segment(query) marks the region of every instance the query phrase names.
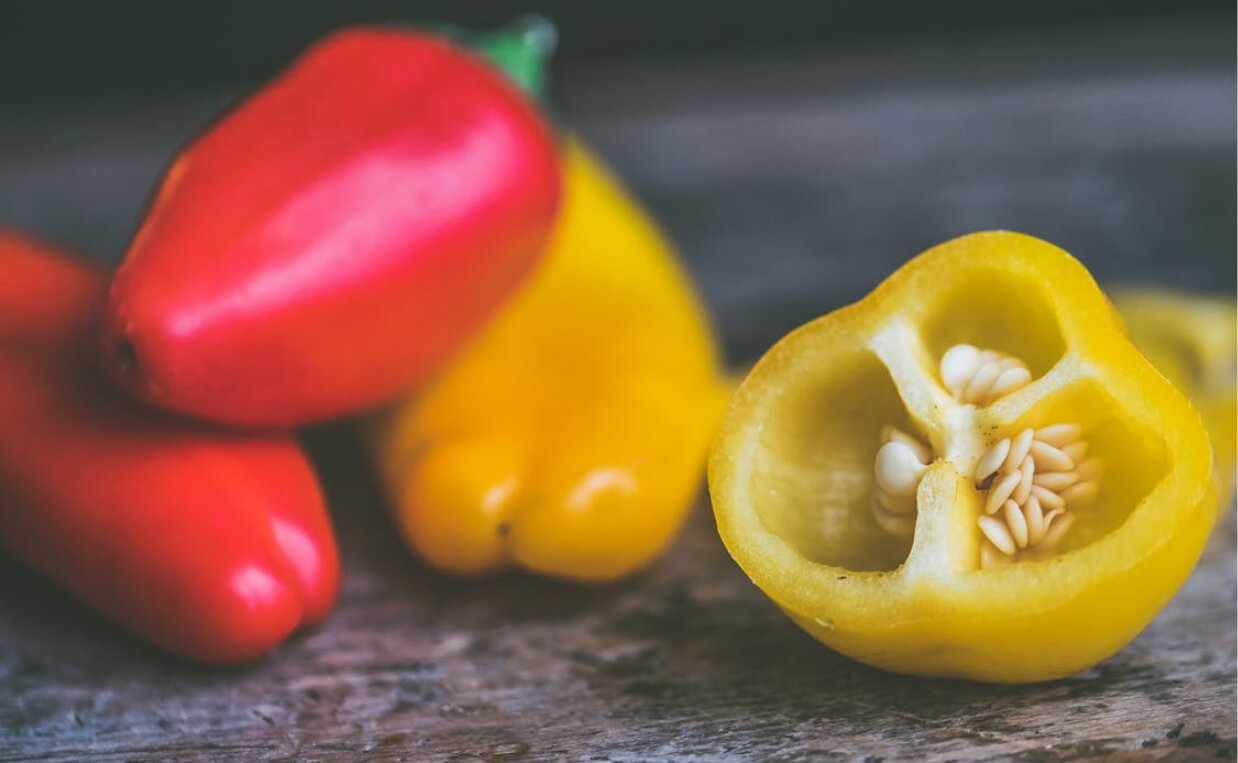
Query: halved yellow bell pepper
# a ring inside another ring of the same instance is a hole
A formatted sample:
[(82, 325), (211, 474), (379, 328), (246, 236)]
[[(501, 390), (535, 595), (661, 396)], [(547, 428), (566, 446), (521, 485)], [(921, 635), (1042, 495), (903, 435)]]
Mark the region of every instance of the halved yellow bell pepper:
[(903, 266), (863, 300), (814, 321), (785, 336), (759, 361), (735, 394), (709, 461), (709, 485), (720, 536), (738, 564), (796, 623), (822, 642), (862, 662), (900, 673), (1028, 683), (1063, 676), (1100, 662), (1126, 645), (1172, 597), (1197, 561), (1218, 511), (1208, 438), (1193, 406), (1128, 342), (1118, 316), (1085, 269), (1066, 253), (1034, 237), (986, 231), (944, 243)]
[(669, 544), (691, 506), (700, 484), (708, 445), (731, 389), (719, 372), (719, 359), (708, 318), (670, 247), (642, 211), (578, 141), (568, 140), (563, 150), (566, 192), (563, 210), (543, 265), (532, 281), (475, 344), (432, 385), (379, 417), (373, 432), (374, 449), (398, 524), (410, 546), (433, 566), (456, 574), (483, 574), (515, 566), (551, 576), (584, 581), (607, 581), (642, 568)]
[(1157, 368), (1190, 398), (1202, 416), (1212, 444), (1221, 488), (1221, 508), (1226, 510), (1232, 498), (1238, 447), (1238, 390), (1236, 386), (1236, 350), (1238, 346), (1238, 309), (1233, 298), (1210, 297), (1147, 287), (1126, 287), (1112, 291), (1111, 295), (1128, 329), (1132, 341)]

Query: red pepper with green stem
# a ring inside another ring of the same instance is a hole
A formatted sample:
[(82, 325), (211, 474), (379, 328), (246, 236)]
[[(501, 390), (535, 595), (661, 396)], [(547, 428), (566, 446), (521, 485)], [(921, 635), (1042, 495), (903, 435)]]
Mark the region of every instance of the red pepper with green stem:
[(143, 408), (112, 387), (93, 369), (93, 330), (106, 285), (104, 273), (23, 236), (0, 231), (0, 440), (0, 545), (138, 635), (180, 656), (211, 662), (247, 661), (274, 647), (296, 628), (324, 617), (334, 601), (340, 576), (337, 552), (316, 478), (302, 451), (290, 437), (223, 431)]
[(416, 31), (358, 27), (331, 34), (193, 142), (170, 166), (112, 284), (101, 333), (105, 364), (127, 389), (152, 404), (219, 421), (266, 426), (291, 426), (347, 414), (396, 396), (441, 367), (483, 324), (532, 269), (548, 238), (559, 195), (558, 157), (553, 134), (527, 99), (491, 64), (444, 39)]

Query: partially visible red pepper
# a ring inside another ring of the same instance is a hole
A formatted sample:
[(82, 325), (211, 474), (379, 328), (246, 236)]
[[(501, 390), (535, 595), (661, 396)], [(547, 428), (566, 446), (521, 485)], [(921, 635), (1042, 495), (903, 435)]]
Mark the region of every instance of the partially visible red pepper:
[(490, 64), (442, 38), (406, 30), (355, 27), (330, 35), (195, 141), (170, 167), (112, 285), (102, 339), (107, 364), (126, 387), (148, 402), (190, 414), (237, 423), (286, 426), (343, 415), (396, 396), (435, 370), (476, 331), (533, 267), (551, 230), (559, 191), (558, 157), (552, 133), (531, 104)]
[(298, 626), (323, 618), (334, 601), (339, 575), (337, 552), (316, 478), (305, 456), (291, 438), (220, 431), (140, 407), (93, 372), (92, 327), (106, 287), (104, 274), (32, 240), (0, 230), (0, 476), (0, 544), (118, 622), (169, 651), (197, 660), (227, 662), (251, 659), (277, 645)]

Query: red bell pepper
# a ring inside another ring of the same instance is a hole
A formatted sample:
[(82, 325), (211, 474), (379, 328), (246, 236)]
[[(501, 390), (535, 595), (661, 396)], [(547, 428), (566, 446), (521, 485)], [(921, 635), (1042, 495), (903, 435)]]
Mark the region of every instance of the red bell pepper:
[(354, 27), (328, 36), (190, 145), (168, 171), (112, 285), (101, 339), (109, 368), (135, 395), (159, 406), (231, 423), (285, 426), (326, 419), (380, 403), (425, 378), (476, 332), (533, 267), (547, 239), (556, 212), (559, 178), (555, 140), (533, 105), (492, 65), (442, 38), (412, 31)]
[(198, 660), (222, 662), (248, 660), (275, 646), (299, 625), (323, 618), (333, 603), (340, 577), (337, 552), (315, 475), (301, 450), (290, 437), (223, 431), (139, 406), (93, 369), (94, 325), (107, 283), (101, 272), (20, 235), (0, 231), (0, 490), (0, 544), (118, 622), (169, 651)]

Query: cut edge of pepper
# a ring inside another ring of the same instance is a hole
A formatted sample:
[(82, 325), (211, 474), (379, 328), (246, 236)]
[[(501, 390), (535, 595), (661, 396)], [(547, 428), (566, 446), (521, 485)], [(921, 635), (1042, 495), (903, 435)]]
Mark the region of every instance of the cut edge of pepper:
[[(1136, 406), (1164, 442), (1172, 457), (1183, 463), (1197, 463), (1201, 444), (1196, 428), (1171, 425), (1178, 415), (1199, 418), (1184, 400), (1126, 341), (1112, 341), (1123, 334), (1106, 299), (1080, 264), (1056, 247), (1024, 235), (1004, 232), (985, 232), (944, 243), (911, 261), (862, 301), (799, 328), (787, 335), (759, 362), (737, 392), (710, 461), (709, 476), (719, 530), (730, 553), (745, 570), (782, 608), (806, 618), (824, 602), (848, 601), (865, 595), (866, 582), (882, 582), (885, 604), (868, 615), (874, 625), (893, 615), (915, 618), (915, 612), (900, 611), (898, 591), (917, 587), (916, 581), (906, 579), (904, 565), (889, 571), (859, 571), (813, 562), (764, 524), (756, 507), (741, 492), (751, 483), (753, 459), (762, 425), (777, 394), (770, 384), (762, 394), (759, 381), (804, 361), (796, 357), (799, 344), (833, 332), (841, 324), (870, 336), (874, 325), (869, 316), (892, 304), (932, 271), (938, 258), (954, 257), (960, 248), (993, 247), (1031, 250), (1006, 257), (1037, 278), (1070, 279), (1071, 288), (1048, 295), (1054, 303), (1066, 346), (1103, 362), (1090, 369), (1111, 368), (1117, 400), (1155, 398), (1155, 405)], [(1183, 472), (1170, 463), (1165, 474), (1113, 531), (1085, 546), (1049, 559), (1027, 562), (1037, 565), (1037, 576), (1061, 577), (1063, 585), (1040, 603), (1046, 609), (1071, 596), (1070, 569), (1079, 566), (1120, 569), (1123, 558), (1142, 558), (1175, 536), (1172, 529), (1149, 534), (1147, 524), (1167, 517), (1144, 518), (1150, 504), (1165, 503), (1163, 496), (1192, 481), (1211, 485), (1210, 475), (1194, 474), (1203, 468)], [(1154, 512), (1187, 521), (1183, 514), (1206, 508), (1208, 487), (1187, 491), (1186, 512)], [(1016, 567), (984, 571), (982, 576), (1010, 579)], [(1101, 339), (1091, 340), (1099, 324), (1111, 328)], [(1056, 260), (1052, 273), (1038, 261), (1047, 257)], [(1071, 291), (1070, 308), (1065, 311), (1061, 292)], [(1021, 600), (1014, 609), (1026, 613), (1029, 602)], [(1140, 541), (1133, 550), (1128, 546), (1131, 538)], [(902, 585), (889, 585), (889, 581), (902, 578)], [(1110, 384), (1110, 375), (1097, 378)]]

